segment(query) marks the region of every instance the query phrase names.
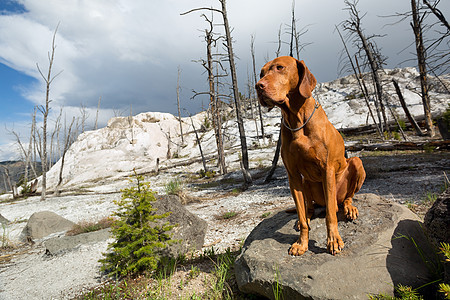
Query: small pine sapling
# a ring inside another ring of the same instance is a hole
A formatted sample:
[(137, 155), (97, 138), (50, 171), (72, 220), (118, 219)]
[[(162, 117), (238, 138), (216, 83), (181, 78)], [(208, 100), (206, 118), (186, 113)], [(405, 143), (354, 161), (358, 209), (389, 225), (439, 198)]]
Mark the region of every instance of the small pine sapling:
[[(161, 250), (174, 242), (171, 238), (169, 231), (176, 225), (172, 225), (168, 222), (164, 223), (159, 220), (167, 217), (170, 213), (159, 214), (155, 213), (157, 209), (152, 207), (152, 202), (156, 201), (154, 193), (150, 188), (149, 182), (143, 182), (143, 177), (135, 173), (134, 178), (137, 185), (122, 190), (122, 199), (115, 202), (120, 208), (113, 214), (117, 218), (112, 227), (112, 231), (115, 241), (108, 246), (109, 252), (102, 254), (106, 257), (100, 260), (102, 267), (101, 269), (111, 276), (121, 277), (136, 274), (145, 270), (151, 271), (156, 269), (161, 257)], [(133, 178), (129, 180), (133, 183)]]

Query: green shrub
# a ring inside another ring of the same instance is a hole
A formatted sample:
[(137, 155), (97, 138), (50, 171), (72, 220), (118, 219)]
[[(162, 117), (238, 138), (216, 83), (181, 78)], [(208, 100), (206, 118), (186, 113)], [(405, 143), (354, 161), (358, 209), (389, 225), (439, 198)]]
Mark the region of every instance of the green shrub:
[(156, 201), (154, 193), (150, 188), (150, 184), (143, 181), (143, 177), (136, 174), (134, 176), (137, 185), (123, 190), (121, 199), (115, 202), (120, 208), (113, 214), (117, 218), (112, 225), (112, 233), (116, 240), (108, 246), (109, 252), (104, 254), (105, 258), (100, 260), (102, 264), (101, 269), (111, 276), (121, 277), (129, 275), (134, 275), (143, 271), (151, 271), (156, 269), (161, 258), (161, 250), (174, 242), (168, 232), (175, 226), (167, 222), (163, 224), (155, 222), (166, 217), (171, 213), (157, 214), (156, 209), (152, 207), (152, 202)]
[(170, 180), (165, 186), (165, 191), (167, 195), (178, 195), (182, 190), (183, 186), (181, 181), (177, 178), (176, 179)]

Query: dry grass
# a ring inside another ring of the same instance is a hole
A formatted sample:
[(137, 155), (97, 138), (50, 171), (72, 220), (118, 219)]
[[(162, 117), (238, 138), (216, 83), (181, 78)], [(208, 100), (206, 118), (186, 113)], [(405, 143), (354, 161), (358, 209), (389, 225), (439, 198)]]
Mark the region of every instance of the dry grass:
[(70, 230), (65, 234), (68, 236), (72, 236), (80, 234), (85, 233), (96, 231), (111, 227), (111, 226), (114, 221), (114, 219), (110, 217), (106, 217), (96, 222), (81, 222), (77, 224)]

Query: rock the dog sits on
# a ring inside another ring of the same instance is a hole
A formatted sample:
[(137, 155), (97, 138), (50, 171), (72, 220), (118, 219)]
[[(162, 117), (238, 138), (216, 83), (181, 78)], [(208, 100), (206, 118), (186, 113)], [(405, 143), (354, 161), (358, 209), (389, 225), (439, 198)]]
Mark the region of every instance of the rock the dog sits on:
[(291, 193), (295, 203), (298, 216), (298, 228), (300, 232), (300, 237), (289, 249), (289, 255), (300, 256), (308, 250), (309, 234), (309, 223), (314, 211), (313, 202), (326, 207), (327, 243), (327, 251), (334, 255), (343, 249), (344, 243), (338, 231), (338, 223), (337, 219), (338, 205), (342, 204), (347, 218), (354, 221), (358, 216), (358, 209), (352, 205), (352, 197), (361, 188), (366, 176), (361, 160), (357, 157), (345, 159), (345, 148), (343, 138), (328, 119), (322, 107), (312, 96), (312, 92), (316, 85), (316, 80), (304, 63), (292, 57), (284, 56), (275, 59), (265, 64), (261, 71), (260, 79), (256, 85), (257, 94), (261, 105), (271, 109), (276, 105), (281, 109), (282, 119), (281, 139), (282, 143), (281, 152), (282, 159), (287, 171)]

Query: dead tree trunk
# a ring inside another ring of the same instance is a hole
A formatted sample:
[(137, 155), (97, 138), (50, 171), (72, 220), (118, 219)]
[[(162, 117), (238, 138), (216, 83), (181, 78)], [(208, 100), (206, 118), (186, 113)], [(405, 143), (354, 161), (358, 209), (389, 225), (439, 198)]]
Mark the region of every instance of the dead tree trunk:
[(365, 102), (368, 108), (369, 113), (377, 129), (377, 131), (382, 138), (384, 138), (384, 137), (380, 129), (372, 112), (369, 101), (367, 90), (361, 81), (362, 77), (361, 72), (357, 72), (357, 71), (354, 64), (343, 37), (342, 36), (337, 26), (336, 25), (336, 29), (340, 37), (342, 42), (349, 61), (353, 70), (358, 83), (360, 87), (361, 91), (364, 96)]
[(56, 47), (55, 42), (56, 34), (58, 29), (59, 23), (54, 32), (52, 42), (52, 46), (51, 51), (48, 56), (49, 64), (47, 76), (43, 74), (38, 64), (36, 64), (39, 72), (46, 84), (46, 92), (45, 105), (38, 106), (43, 116), (42, 138), (41, 151), (42, 177), (42, 183), (41, 185), (42, 189), (41, 196), (41, 200), (46, 200), (46, 173), (48, 169), (48, 164), (47, 141), (47, 121), (50, 109), (49, 104), (51, 101), (49, 97), (50, 95), (50, 86), (53, 81), (61, 72), (52, 77), (52, 69), (54, 61), (54, 56)]
[(251, 184), (252, 182), (252, 178), (249, 171), (249, 162), (248, 151), (244, 126), (243, 124), (242, 113), (240, 109), (239, 100), (238, 84), (237, 79), (234, 57), (234, 54), (232, 46), (232, 39), (228, 19), (226, 7), (226, 0), (219, 0), (221, 4), (222, 8), (222, 14), (224, 22), (225, 31), (226, 37), (226, 45), (228, 52), (228, 56), (231, 74), (232, 81), (233, 93), (236, 109), (236, 115), (238, 127), (240, 138), (242, 158), (242, 167), (243, 175), (246, 185)]
[[(381, 131), (384, 131), (385, 129), (389, 130), (387, 123), (387, 119), (383, 102), (383, 94), (381, 80), (378, 73), (379, 66), (382, 63), (376, 59), (374, 55), (374, 49), (369, 43), (368, 38), (364, 35), (363, 30), (361, 27), (361, 16), (360, 16), (356, 6), (358, 2), (356, 0), (352, 2), (346, 0), (345, 3), (350, 14), (350, 19), (345, 21), (343, 25), (344, 30), (356, 35), (357, 40), (359, 40), (359, 45), (360, 49), (364, 52), (371, 70), (372, 76), (374, 83), (376, 94), (376, 99), (378, 102), (382, 117), (384, 122), (380, 123)], [(377, 58), (381, 56), (378, 54)]]
[(440, 21), (447, 29), (449, 32), (450, 30), (450, 25), (445, 18), (442, 12), (434, 6), (431, 5), (427, 0), (423, 0), (423, 1), (427, 6)]
[(96, 116), (94, 129), (97, 130), (98, 128), (98, 119), (100, 106), (101, 100), (101, 96), (100, 96), (98, 101), (98, 105), (96, 113)]
[(68, 150), (70, 146), (71, 132), (71, 130), (75, 120), (75, 117), (73, 117), (72, 121), (69, 127), (67, 136), (66, 137), (65, 143), (61, 159), (61, 164), (60, 169), (58, 182), (54, 192), (55, 195), (59, 196), (60, 192), (60, 187), (62, 183), (63, 179), (63, 170), (65, 161), (65, 157)]
[[(254, 36), (252, 34), (251, 39), (251, 50), (252, 60), (253, 72), (254, 80), (255, 84), (258, 82), (256, 70), (255, 55), (254, 40)], [(265, 135), (263, 123), (262, 113), (261, 104), (257, 100), (258, 111), (260, 122), (261, 133), (263, 141), (263, 144), (265, 144)]]
[(208, 171), (206, 164), (206, 160), (202, 150), (200, 138), (199, 139), (198, 133), (195, 127), (194, 123), (192, 119), (192, 117), (189, 113), (189, 115), (191, 122), (196, 138), (196, 139), (199, 149), (202, 160), (203, 166), (205, 173), (209, 172)]
[(182, 145), (184, 144), (184, 138), (183, 133), (181, 116), (180, 101), (180, 77), (181, 71), (180, 67), (178, 67), (177, 86), (177, 102), (178, 114), (178, 118), (180, 126), (180, 133), (181, 137)]
[(272, 178), (277, 166), (280, 154), (281, 148), (281, 124), (280, 127), (277, 143), (277, 144), (274, 157), (272, 161), (272, 165), (266, 177), (264, 182), (266, 183), (270, 181)]
[(423, 40), (422, 29), (422, 21), (417, 8), (416, 0), (411, 0), (412, 16), (413, 21), (411, 24), (415, 37), (415, 41), (417, 58), (420, 77), (421, 87), (421, 95), (424, 109), (424, 113), (426, 120), (426, 125), (427, 133), (430, 137), (435, 135), (434, 125), (433, 127), (431, 112), (430, 101), (428, 93), (427, 73), (426, 64), (426, 57), (425, 48)]
[(400, 102), (407, 118), (411, 125), (412, 126), (413, 126), (417, 134), (417, 135), (422, 136), (423, 134), (420, 128), (414, 118), (410, 113), (409, 109), (408, 109), (402, 93), (397, 81), (394, 79), (392, 79), (393, 84), (394, 86)]

